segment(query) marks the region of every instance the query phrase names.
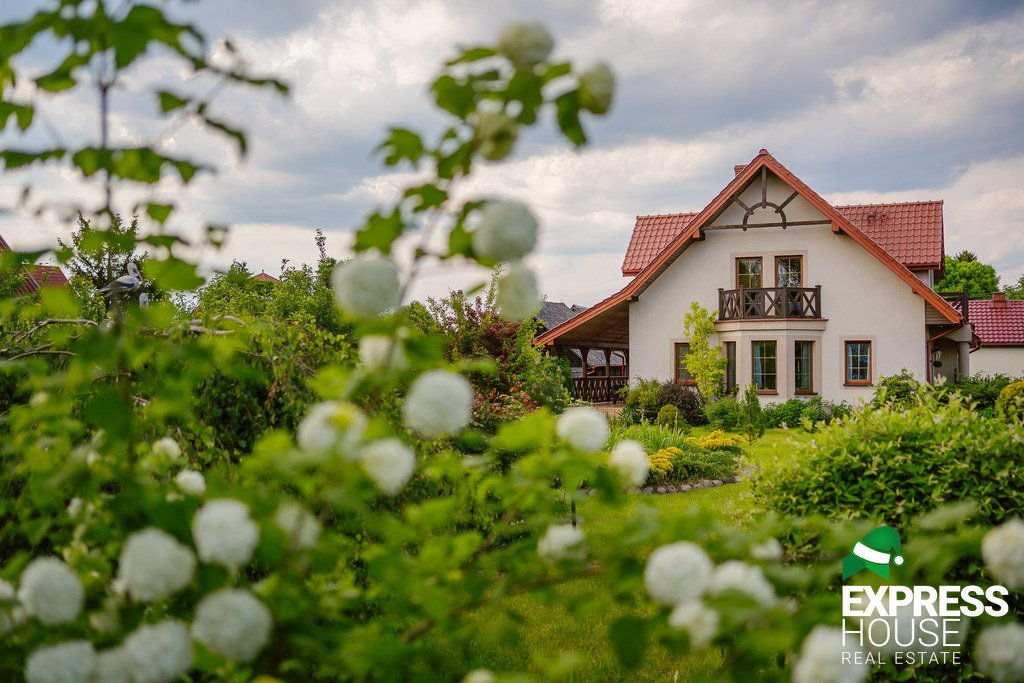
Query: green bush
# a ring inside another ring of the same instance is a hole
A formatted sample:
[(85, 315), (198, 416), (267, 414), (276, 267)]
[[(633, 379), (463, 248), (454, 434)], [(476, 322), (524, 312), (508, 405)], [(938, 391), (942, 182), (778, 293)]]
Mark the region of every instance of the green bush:
[(660, 405), (661, 384), (659, 380), (653, 378), (649, 379), (640, 378), (631, 386), (625, 390), (624, 404), (626, 409), (644, 411), (655, 415)]
[(656, 422), (659, 425), (674, 428), (678, 428), (682, 425), (686, 425), (685, 421), (681, 417), (679, 409), (674, 405), (663, 405), (659, 410)]
[(752, 384), (747, 386), (740, 407), (740, 419), (739, 428), (742, 434), (746, 436), (749, 443), (753, 443), (758, 438), (763, 435), (766, 427), (765, 420), (765, 415), (762, 409), (756, 387)]
[(800, 425), (803, 418), (803, 414), (806, 404), (803, 400), (794, 398), (782, 403), (772, 403), (764, 407), (764, 412), (765, 426), (769, 428), (775, 428), (785, 426), (793, 428)]
[(804, 516), (818, 514), (834, 519), (867, 518), (901, 527), (918, 515), (928, 512), (945, 503), (970, 499), (977, 501), (980, 516), (992, 523), (1000, 522), (1024, 510), (1024, 468), (1021, 461), (1022, 428), (973, 415), (967, 402), (957, 396), (944, 405), (933, 392), (921, 392), (907, 409), (889, 403), (877, 408), (870, 406), (824, 428), (813, 442), (807, 458), (780, 460), (775, 466), (762, 470), (754, 483), (755, 494), (765, 507), (783, 514)]
[(729, 431), (734, 431), (738, 427), (740, 419), (740, 405), (735, 397), (726, 397), (707, 403), (704, 410), (706, 419), (711, 426), (717, 429), (723, 429)]
[(1020, 424), (1024, 421), (1024, 380), (1020, 380), (1009, 384), (1001, 390), (995, 406), (997, 416), (1001, 419), (1010, 422)]
[[(708, 479), (721, 479), (734, 475), (737, 465), (737, 454), (727, 450), (711, 450), (689, 445), (681, 448), (673, 446), (660, 449), (650, 455), (651, 471), (646, 484), (651, 485), (692, 483)], [(669, 462), (671, 467), (665, 467)]]
[(872, 404), (877, 407), (885, 405), (893, 405), (899, 407), (908, 407), (914, 404), (921, 384), (908, 370), (902, 369), (899, 374), (881, 378), (872, 399)]
[(536, 364), (527, 373), (524, 388), (530, 399), (539, 405), (548, 408), (557, 414), (563, 412), (572, 401), (571, 388), (571, 376), (568, 364), (564, 359), (545, 357), (541, 357)]
[(1002, 390), (1015, 380), (1011, 377), (1003, 374), (987, 375), (977, 374), (970, 377), (963, 378), (954, 384), (945, 387), (945, 394), (958, 393), (971, 401), (975, 404), (975, 410), (980, 413), (986, 413), (990, 416), (994, 415), (995, 404)]

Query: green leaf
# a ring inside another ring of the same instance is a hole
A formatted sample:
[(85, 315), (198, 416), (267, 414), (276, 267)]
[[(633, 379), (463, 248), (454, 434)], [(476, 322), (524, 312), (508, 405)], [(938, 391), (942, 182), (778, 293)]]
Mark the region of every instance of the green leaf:
[(203, 284), (204, 280), (196, 274), (196, 266), (192, 264), (174, 257), (161, 261), (151, 260), (146, 263), (147, 272), (143, 274), (144, 278), (153, 280), (162, 289), (173, 291), (191, 291)]
[(445, 64), (448, 66), (453, 66), (459, 64), (476, 62), (496, 55), (497, 53), (494, 49), (487, 47), (476, 47), (463, 50), (459, 56)]
[(34, 107), (31, 105), (23, 105), (4, 101), (0, 101), (0, 132), (5, 128), (10, 117), (14, 116), (19, 129), (25, 131), (30, 127), (34, 117)]
[(443, 75), (434, 82), (432, 87), (437, 105), (443, 109), (463, 119), (467, 117), (475, 108), (475, 93), (473, 87), (467, 83), (461, 83), (449, 75)]
[(176, 235), (151, 235), (140, 240), (140, 242), (146, 243), (158, 247), (169, 248), (176, 244), (183, 244), (187, 246), (188, 242), (182, 238)]
[(408, 159), (415, 166), (416, 162), (424, 155), (425, 149), (421, 136), (414, 132), (407, 129), (391, 127), (387, 138), (378, 149), (387, 151), (384, 162), (389, 166), (395, 166), (404, 159)]
[(542, 87), (543, 83), (541, 78), (531, 72), (519, 70), (511, 79), (505, 92), (505, 101), (517, 101), (521, 103), (521, 110), (516, 119), (525, 124), (533, 124), (536, 120), (537, 111), (543, 103)]
[(4, 168), (9, 169), (13, 169), (27, 166), (37, 162), (42, 163), (52, 159), (61, 159), (65, 154), (67, 150), (60, 148), (45, 150), (34, 152), (28, 152), (16, 150), (6, 150), (0, 151), (0, 159), (3, 163)]
[(576, 146), (580, 146), (586, 143), (586, 137), (579, 118), (580, 109), (578, 91), (574, 90), (564, 93), (555, 100), (557, 120), (563, 135)]
[(430, 182), (423, 185), (407, 189), (403, 196), (407, 198), (417, 198), (420, 200), (413, 205), (413, 212), (421, 212), (437, 206), (441, 206), (448, 198), (448, 193)]
[(179, 109), (189, 104), (190, 100), (179, 96), (168, 91), (158, 91), (159, 104), (162, 112), (165, 113)]
[(247, 142), (245, 134), (241, 130), (232, 127), (222, 121), (212, 118), (201, 112), (200, 117), (206, 125), (215, 130), (224, 134), (234, 140), (238, 147), (238, 152), (241, 157), (245, 157), (247, 153)]
[(357, 231), (354, 247), (355, 252), (361, 252), (375, 247), (384, 253), (390, 252), (392, 243), (401, 235), (404, 225), (397, 207), (389, 216), (376, 212), (368, 218), (366, 225)]
[(173, 204), (146, 203), (146, 212), (151, 218), (161, 224), (164, 224), (173, 210)]
[(609, 636), (618, 661), (627, 669), (635, 669), (641, 662), (648, 643), (648, 623), (644, 620), (632, 617), (622, 617), (614, 622), (610, 628)]
[(440, 156), (438, 160), (437, 169), (438, 174), (441, 178), (450, 179), (454, 177), (457, 173), (468, 174), (471, 166), (471, 160), (472, 143), (466, 141), (450, 154)]

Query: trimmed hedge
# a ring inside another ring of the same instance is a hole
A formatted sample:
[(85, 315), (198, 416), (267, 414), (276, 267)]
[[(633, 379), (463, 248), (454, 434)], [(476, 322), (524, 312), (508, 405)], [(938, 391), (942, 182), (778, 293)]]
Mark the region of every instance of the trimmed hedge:
[(945, 503), (972, 499), (978, 504), (979, 517), (992, 524), (1000, 523), (1024, 510), (1024, 428), (972, 413), (969, 402), (955, 395), (944, 405), (933, 392), (921, 391), (907, 408), (892, 404), (865, 408), (824, 428), (809, 445), (810, 451), (805, 457), (780, 459), (775, 466), (761, 470), (754, 483), (754, 492), (764, 507), (786, 515), (805, 516), (818, 514), (834, 519), (864, 518), (882, 521), (899, 527)]

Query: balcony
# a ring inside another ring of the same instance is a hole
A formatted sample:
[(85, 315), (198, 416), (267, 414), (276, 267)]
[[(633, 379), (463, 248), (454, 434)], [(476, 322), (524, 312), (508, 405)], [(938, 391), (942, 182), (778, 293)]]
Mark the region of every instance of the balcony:
[(808, 319), (821, 319), (821, 285), (811, 288), (784, 287), (766, 288), (742, 288), (729, 290), (719, 289), (719, 321), (735, 320), (801, 318)]

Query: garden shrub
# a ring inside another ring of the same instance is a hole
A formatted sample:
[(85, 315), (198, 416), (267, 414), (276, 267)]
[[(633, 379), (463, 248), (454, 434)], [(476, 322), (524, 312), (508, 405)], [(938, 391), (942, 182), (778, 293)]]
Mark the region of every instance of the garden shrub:
[(765, 406), (763, 410), (764, 414), (765, 426), (768, 428), (776, 428), (785, 426), (791, 428), (800, 425), (803, 418), (803, 414), (806, 404), (802, 399), (794, 398), (782, 403), (772, 403)]
[(931, 511), (941, 504), (972, 499), (977, 502), (980, 517), (989, 523), (1000, 523), (1024, 509), (1024, 468), (1021, 457), (1024, 429), (974, 415), (965, 399), (954, 398), (944, 405), (932, 392), (920, 392), (906, 409), (892, 404), (861, 409), (843, 420), (825, 427), (816, 437), (807, 457), (780, 460), (775, 467), (763, 469), (756, 478), (754, 492), (766, 508), (788, 515), (806, 516), (816, 514), (838, 519), (867, 518), (902, 527), (914, 517)]
[(903, 369), (898, 374), (880, 378), (872, 399), (872, 405), (876, 406), (889, 405), (900, 407), (907, 407), (915, 403), (921, 384), (910, 371)]
[(658, 406), (673, 405), (678, 408), (684, 420), (690, 425), (698, 426), (706, 423), (703, 407), (703, 401), (698, 392), (691, 387), (680, 385), (674, 382), (665, 382), (661, 384), (658, 402)]
[(682, 419), (679, 409), (675, 405), (669, 404), (661, 407), (658, 412), (656, 423), (661, 426), (678, 429), (681, 423), (684, 427), (687, 424)]
[(995, 407), (997, 416), (1001, 419), (1007, 422), (1015, 423), (1019, 424), (1024, 422), (1024, 380), (1020, 380), (1009, 384), (1001, 390)]
[(956, 383), (944, 387), (943, 395), (957, 393), (973, 402), (978, 413), (994, 417), (996, 403), (1002, 390), (1015, 379), (1005, 374), (984, 375), (979, 373), (969, 377), (960, 378)]
[(739, 429), (746, 437), (748, 442), (752, 443), (763, 435), (766, 427), (764, 414), (756, 387), (752, 384), (747, 386), (743, 399), (740, 404), (740, 416)]
[(626, 391), (624, 402), (624, 408), (628, 410), (637, 410), (643, 413), (650, 413), (652, 417), (656, 414), (660, 406), (661, 384), (659, 380), (653, 378), (649, 379), (639, 378)]
[(682, 447), (668, 447), (649, 454), (650, 473), (648, 479), (648, 485), (693, 483), (698, 481), (721, 479), (733, 475), (736, 470), (736, 453), (727, 449), (708, 449), (695, 446)]
[(669, 448), (659, 450), (648, 455), (650, 470), (648, 477), (648, 484), (656, 485), (663, 483), (667, 483), (670, 479), (674, 469), (672, 458), (674, 449)]
[(736, 398), (731, 396), (708, 402), (705, 406), (704, 413), (709, 425), (716, 429), (722, 429), (728, 431), (733, 431), (738, 427), (740, 419), (740, 405)]
[(733, 435), (727, 434), (722, 430), (714, 430), (708, 434), (697, 437), (688, 437), (685, 441), (688, 445), (695, 446), (705, 449), (736, 449), (748, 443), (746, 439), (739, 435)]
[(620, 424), (613, 426), (609, 443), (614, 444), (620, 441), (628, 439), (635, 440), (642, 444), (647, 452), (653, 452), (668, 447), (681, 447), (686, 445), (686, 427), (674, 428), (663, 425), (642, 422), (630, 425)]
[(572, 401), (571, 386), (571, 373), (568, 363), (565, 359), (542, 356), (534, 366), (527, 371), (524, 388), (530, 399), (537, 404), (549, 408), (553, 413), (558, 414), (564, 411)]

